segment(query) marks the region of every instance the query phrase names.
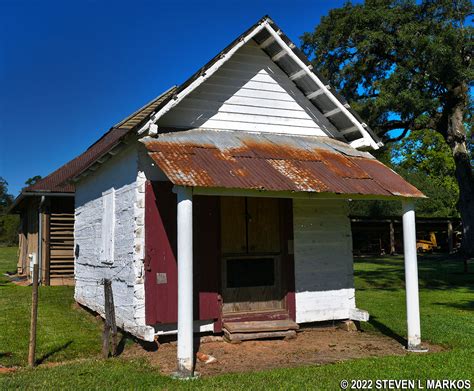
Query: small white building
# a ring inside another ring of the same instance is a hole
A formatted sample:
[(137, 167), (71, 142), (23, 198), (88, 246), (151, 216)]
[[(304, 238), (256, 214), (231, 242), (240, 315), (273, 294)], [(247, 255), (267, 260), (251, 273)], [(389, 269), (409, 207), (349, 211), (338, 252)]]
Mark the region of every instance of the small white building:
[(343, 319), (368, 320), (368, 313), (356, 307), (353, 279), (352, 241), (348, 209), (349, 199), (397, 199), (403, 202), (408, 305), (408, 339), (410, 349), (420, 345), (416, 251), (413, 200), (424, 195), (367, 152), (382, 145), (370, 129), (312, 68), (308, 60), (268, 17), (264, 17), (238, 38), (181, 86), (172, 88), (114, 127), (84, 154), (91, 163), (76, 177), (75, 242), (75, 297), (78, 302), (103, 315), (104, 309), (103, 278), (111, 279), (118, 326), (140, 338), (151, 341), (160, 334), (178, 333), (178, 373), (191, 377), (193, 369), (193, 331), (223, 333), (227, 339), (240, 339), (269, 330), (280, 336), (290, 335), (300, 323)]

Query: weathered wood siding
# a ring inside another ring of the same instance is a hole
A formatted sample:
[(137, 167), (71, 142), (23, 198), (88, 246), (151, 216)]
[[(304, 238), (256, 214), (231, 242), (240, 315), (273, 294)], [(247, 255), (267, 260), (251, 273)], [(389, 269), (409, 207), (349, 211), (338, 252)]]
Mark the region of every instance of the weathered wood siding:
[[(144, 298), (143, 251), (141, 241), (143, 241), (143, 217), (141, 210), (145, 202), (140, 195), (145, 191), (137, 180), (138, 160), (136, 145), (133, 145), (104, 164), (93, 174), (76, 184), (75, 239), (76, 252), (75, 273), (76, 284), (75, 299), (79, 302), (104, 316), (104, 301), (102, 279), (107, 278), (112, 280), (117, 325), (137, 336), (149, 340), (153, 339), (154, 329), (145, 325)], [(110, 203), (110, 192), (113, 192), (113, 208), (106, 208), (114, 214), (104, 219), (104, 195)], [(114, 229), (110, 230), (103, 226), (105, 220), (114, 225)], [(113, 232), (114, 238), (102, 238), (106, 232)], [(113, 249), (106, 246), (113, 244)]]
[(27, 255), (34, 253), (38, 254), (38, 211), (39, 201), (37, 198), (33, 198), (29, 203), (27, 211), (27, 241), (26, 264), (26, 275), (30, 278), (32, 274), (32, 269), (30, 269), (30, 260)]
[(49, 276), (51, 285), (66, 283), (74, 277), (74, 201), (72, 197), (62, 199), (58, 197), (53, 197), (48, 201), (50, 202), (49, 213), (49, 218), (45, 219), (49, 225), (47, 230), (45, 225), (45, 236), (49, 233), (49, 238), (45, 237), (45, 243), (44, 248), (47, 252), (49, 244), (49, 253), (44, 259), (49, 259)]
[(337, 200), (300, 200), (294, 199), (294, 239), (295, 261), (296, 317), (298, 323), (351, 318), (352, 312), (355, 308), (355, 294), (353, 284), (353, 264), (351, 231), (346, 202)]
[(240, 130), (312, 135), (322, 136), (336, 133), (331, 123), (317, 110), (288, 77), (252, 40), (235, 53), (216, 73), (187, 97), (177, 106), (159, 120), (159, 126), (163, 128), (205, 128), (223, 130)]

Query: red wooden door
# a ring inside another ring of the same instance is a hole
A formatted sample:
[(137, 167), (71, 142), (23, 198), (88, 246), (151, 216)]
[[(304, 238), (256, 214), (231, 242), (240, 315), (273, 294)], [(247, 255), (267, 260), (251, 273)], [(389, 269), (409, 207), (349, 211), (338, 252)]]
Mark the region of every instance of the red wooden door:
[(176, 194), (172, 193), (172, 184), (168, 182), (147, 182), (145, 192), (145, 315), (147, 324), (166, 323), (177, 323), (177, 260), (176, 256), (177, 208)]
[[(147, 182), (145, 196), (145, 307), (146, 323), (151, 325), (158, 323), (177, 323), (177, 250), (177, 202), (176, 195), (172, 191), (172, 184), (168, 182)], [(209, 320), (220, 318), (220, 310), (218, 298), (219, 278), (219, 254), (220, 250), (219, 227), (219, 216), (218, 197), (194, 196), (193, 201), (193, 250), (194, 262), (193, 266), (194, 278), (194, 319)]]
[(199, 315), (194, 317), (203, 320), (217, 319), (220, 316), (219, 293), (220, 259), (220, 233), (219, 198), (212, 196), (193, 196), (193, 223), (194, 229), (193, 233), (194, 261), (194, 279), (195, 295), (198, 305), (196, 309)]

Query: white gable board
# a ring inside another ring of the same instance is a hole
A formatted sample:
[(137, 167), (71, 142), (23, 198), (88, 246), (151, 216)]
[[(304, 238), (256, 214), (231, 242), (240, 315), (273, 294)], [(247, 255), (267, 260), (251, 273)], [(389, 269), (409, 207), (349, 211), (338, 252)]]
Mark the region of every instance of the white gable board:
[(334, 137), (339, 133), (332, 124), (323, 116), (286, 75), (252, 40), (242, 47), (212, 75), (159, 120), (159, 128), (203, 128), (221, 130), (253, 131)]

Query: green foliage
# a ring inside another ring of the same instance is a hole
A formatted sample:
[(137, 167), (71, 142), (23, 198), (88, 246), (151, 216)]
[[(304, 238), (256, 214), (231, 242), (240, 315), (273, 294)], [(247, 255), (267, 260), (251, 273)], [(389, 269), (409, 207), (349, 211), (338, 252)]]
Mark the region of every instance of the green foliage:
[(19, 216), (15, 215), (6, 215), (7, 210), (12, 203), (15, 198), (10, 194), (8, 194), (8, 184), (4, 178), (0, 177), (0, 246), (10, 246), (18, 243)]
[(440, 134), (432, 130), (414, 130), (404, 139), (391, 147), (392, 161), (397, 162), (394, 166), (395, 170), (426, 194), (430, 198), (417, 201), (418, 215), (432, 217), (460, 217), (457, 208), (457, 201), (459, 197), (459, 188), (454, 175), (455, 163), (451, 151)]
[(19, 215), (0, 215), (0, 246), (10, 246), (14, 245), (18, 243), (18, 230), (20, 222)]
[[(423, 192), (429, 198), (416, 201), (417, 215), (425, 217), (460, 217), (457, 208), (457, 202), (459, 195), (459, 188), (454, 175), (455, 165), (452, 153), (440, 134), (431, 130), (418, 130), (412, 132), (406, 137), (397, 143), (391, 144), (385, 149), (377, 154), (379, 159), (398, 173)], [(371, 217), (384, 216), (401, 216), (401, 206), (399, 202), (389, 201), (353, 201), (350, 205), (351, 214), (355, 216), (367, 216)]]
[(37, 182), (43, 178), (39, 175), (36, 175), (26, 180), (25, 183), (28, 186), (34, 185)]
[(302, 47), (306, 54), (314, 57), (314, 67), (331, 81), (380, 135), (384, 135), (394, 129), (404, 129), (427, 128), (431, 121), (448, 102), (452, 89), (456, 86), (470, 84), (474, 78), (474, 70), (471, 64), (474, 28), (467, 22), (474, 9), (470, 0), (424, 0), (420, 2), (413, 0), (368, 0), (363, 4), (354, 5), (350, 1), (340, 8), (331, 10), (328, 16), (323, 17), (313, 33), (305, 33), (302, 37)]
[[(305, 53), (314, 59), (313, 66), (333, 84), (386, 143), (386, 150), (378, 156), (431, 198), (417, 202), (420, 216), (459, 216), (456, 210), (459, 187), (454, 176), (455, 164), (448, 142), (456, 145), (466, 132), (468, 149), (473, 159), (472, 126), (472, 102), (467, 91), (474, 78), (474, 69), (472, 65), (474, 28), (470, 22), (474, 5), (468, 0), (367, 0), (362, 4), (346, 3), (343, 7), (331, 10), (328, 16), (324, 17), (312, 33), (305, 33), (302, 37), (302, 47)], [(356, 202), (351, 205), (352, 213), (365, 215), (396, 214), (400, 212), (394, 203), (372, 202), (364, 204)], [(461, 107), (464, 118), (464, 128), (458, 126), (453, 134), (448, 133), (449, 124), (456, 107)], [(469, 177), (458, 177), (458, 181), (469, 182)], [(403, 140), (393, 146), (386, 142)], [(468, 200), (470, 196), (466, 195), (463, 199)]]
[(10, 194), (8, 194), (8, 184), (4, 178), (0, 177), (0, 215), (5, 213), (6, 211), (13, 201), (14, 197)]

